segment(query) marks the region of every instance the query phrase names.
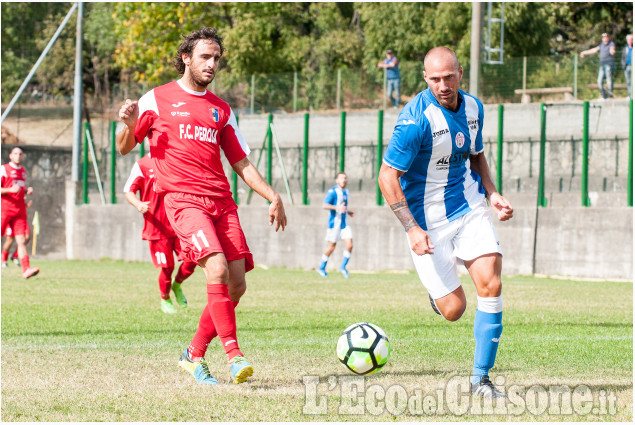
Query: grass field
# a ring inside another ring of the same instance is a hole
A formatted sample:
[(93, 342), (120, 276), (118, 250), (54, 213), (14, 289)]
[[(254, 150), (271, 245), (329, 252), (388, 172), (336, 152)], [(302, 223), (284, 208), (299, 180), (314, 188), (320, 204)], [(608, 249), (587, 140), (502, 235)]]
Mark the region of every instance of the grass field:
[[(248, 290), (237, 309), (240, 346), (254, 365), (255, 375), (247, 384), (231, 385), (224, 353), (217, 339), (210, 345), (207, 357), (211, 371), (222, 383), (214, 387), (200, 386), (176, 365), (180, 354), (192, 339), (205, 298), (203, 274), (199, 269), (183, 286), (191, 306), (171, 317), (160, 312), (155, 269), (148, 263), (105, 261), (35, 261), (42, 271), (37, 277), (24, 282), (15, 266), (2, 270), (2, 385), (2, 421), (429, 421), (633, 421), (633, 283), (576, 281), (510, 276), (504, 279), (504, 329), (496, 364), (490, 375), (508, 391), (519, 395), (512, 409), (484, 404), (475, 399), (466, 411), (451, 406), (451, 383), (464, 382), (472, 367), (475, 293), (468, 277), (464, 281), (469, 306), (463, 318), (455, 323), (446, 322), (431, 311), (425, 291), (414, 274), (354, 274), (347, 280), (337, 274), (323, 280), (313, 271), (259, 268), (248, 274)], [(336, 359), (335, 346), (341, 330), (358, 321), (370, 321), (384, 328), (392, 344), (391, 356), (384, 370), (359, 381)], [(554, 402), (554, 385), (573, 392), (572, 408), (564, 401)]]

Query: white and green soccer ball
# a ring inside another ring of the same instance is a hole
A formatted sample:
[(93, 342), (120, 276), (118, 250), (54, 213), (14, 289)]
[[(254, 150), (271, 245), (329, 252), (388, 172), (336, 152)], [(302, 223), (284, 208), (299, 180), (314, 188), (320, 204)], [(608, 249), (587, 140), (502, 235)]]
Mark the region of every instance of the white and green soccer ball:
[(390, 343), (384, 331), (375, 324), (364, 322), (360, 322), (352, 325), (345, 329), (338, 341), (337, 346), (337, 355), (339, 359), (348, 369), (357, 374), (364, 375), (373, 373), (381, 369), (387, 362), (390, 352)]

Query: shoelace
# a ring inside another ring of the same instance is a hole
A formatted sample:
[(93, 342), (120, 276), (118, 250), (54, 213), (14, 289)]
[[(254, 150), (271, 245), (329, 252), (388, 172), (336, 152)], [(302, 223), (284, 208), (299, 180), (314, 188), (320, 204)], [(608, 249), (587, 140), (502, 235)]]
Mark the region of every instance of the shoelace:
[(212, 374), (209, 371), (208, 365), (207, 364), (205, 360), (201, 360), (200, 365), (202, 369), (208, 377), (209, 376)]

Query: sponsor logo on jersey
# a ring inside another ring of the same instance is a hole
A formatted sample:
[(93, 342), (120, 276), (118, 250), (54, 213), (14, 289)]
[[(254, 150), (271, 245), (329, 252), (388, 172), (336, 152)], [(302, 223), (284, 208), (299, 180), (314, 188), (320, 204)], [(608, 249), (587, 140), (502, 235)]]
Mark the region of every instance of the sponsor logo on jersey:
[(188, 117), (190, 116), (190, 112), (180, 111), (172, 111), (171, 114), (173, 116)]
[(180, 139), (195, 140), (216, 144), (217, 144), (217, 138), (218, 130), (213, 128), (198, 126), (193, 126), (190, 124), (180, 124), (179, 129)]
[(432, 133), (432, 135), (433, 139), (437, 138), (437, 137), (442, 135), (445, 134), (449, 133), (449, 129), (446, 128), (439, 131)]
[(402, 123), (404, 125), (415, 124), (415, 121), (411, 120), (403, 120)]
[(462, 132), (458, 132), (455, 137), (455, 143), (458, 148), (462, 148), (464, 145), (465, 141), (465, 137), (463, 133)]
[(187, 104), (184, 102), (179, 102), (175, 104), (172, 104), (173, 107), (177, 108), (181, 106)]
[(468, 119), (467, 123), (468, 123), (469, 128), (472, 130), (478, 130), (479, 125), (478, 124), (478, 120), (474, 119)]
[(210, 108), (209, 110), (213, 121), (216, 122), (220, 121), (219, 120), (219, 110), (216, 108)]
[(443, 157), (438, 160), (436, 164), (436, 170), (442, 170), (452, 168), (459, 166), (465, 163), (469, 156), (468, 150), (463, 152), (456, 152), (452, 154)]

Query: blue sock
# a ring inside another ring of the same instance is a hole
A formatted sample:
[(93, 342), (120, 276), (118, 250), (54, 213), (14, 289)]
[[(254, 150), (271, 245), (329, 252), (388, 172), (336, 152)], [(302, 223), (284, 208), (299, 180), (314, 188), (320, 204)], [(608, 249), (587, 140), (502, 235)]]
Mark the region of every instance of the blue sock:
[[(499, 343), (503, 328), (502, 323), (502, 296), (490, 298), (479, 298), (479, 306), (476, 311), (474, 323), (475, 348), (474, 365), (472, 380), (473, 384), (479, 382), (483, 375), (487, 375), (494, 364)], [(487, 312), (481, 310), (487, 310)]]
[(325, 255), (323, 255), (322, 258), (322, 260), (319, 267), (321, 270), (325, 270), (326, 265), (328, 261), (329, 257)]
[(344, 250), (343, 257), (340, 269), (345, 269), (348, 262), (351, 256), (351, 251)]

